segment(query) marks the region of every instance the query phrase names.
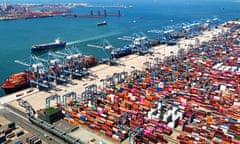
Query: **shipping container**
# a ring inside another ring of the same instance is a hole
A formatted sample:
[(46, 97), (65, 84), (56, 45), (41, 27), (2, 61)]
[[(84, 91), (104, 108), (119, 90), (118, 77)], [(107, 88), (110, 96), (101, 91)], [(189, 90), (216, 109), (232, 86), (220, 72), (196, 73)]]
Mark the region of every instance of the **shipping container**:
[(6, 137), (5, 134), (0, 134), (0, 143), (2, 143), (6, 141)]
[(22, 141), (18, 140), (14, 142), (12, 143), (14, 144), (22, 144)]
[(24, 131), (18, 131), (20, 132), (16, 132), (16, 136), (18, 137), (24, 134)]
[(13, 138), (15, 136), (15, 132), (10, 132), (12, 133), (9, 133), (5, 136), (8, 138)]
[[(130, 131), (140, 127), (144, 129), (144, 134), (143, 138), (138, 140), (147, 143), (156, 143), (160, 140), (161, 142), (166, 143), (161, 135), (170, 136), (173, 132), (179, 134), (179, 143), (208, 143), (206, 139), (220, 138), (222, 143), (226, 143), (238, 137), (240, 133), (238, 123), (238, 119), (240, 119), (239, 110), (239, 105), (235, 99), (238, 99), (240, 75), (236, 73), (236, 69), (232, 66), (239, 66), (235, 57), (240, 54), (240, 49), (235, 51), (234, 47), (228, 48), (226, 42), (231, 45), (232, 40), (226, 36), (232, 33), (228, 33), (220, 37), (216, 37), (211, 41), (201, 44), (196, 45), (197, 49), (190, 49), (185, 53), (178, 57), (173, 56), (167, 57), (160, 63), (146, 69), (146, 71), (132, 71), (127, 80), (114, 88), (102, 88), (105, 93), (105, 99), (97, 100), (96, 105), (86, 106), (77, 110), (72, 107), (72, 111), (68, 112), (70, 117), (77, 117), (80, 123), (88, 125), (89, 128), (98, 131), (118, 141), (125, 139)], [(184, 132), (177, 132), (173, 128), (178, 128), (179, 124)], [(124, 115), (129, 112), (131, 115)], [(228, 125), (227, 128), (222, 125)], [(86, 120), (86, 123), (81, 122)], [(230, 133), (228, 136), (226, 133)]]
[(8, 123), (8, 128), (15, 129), (15, 122), (12, 121)]

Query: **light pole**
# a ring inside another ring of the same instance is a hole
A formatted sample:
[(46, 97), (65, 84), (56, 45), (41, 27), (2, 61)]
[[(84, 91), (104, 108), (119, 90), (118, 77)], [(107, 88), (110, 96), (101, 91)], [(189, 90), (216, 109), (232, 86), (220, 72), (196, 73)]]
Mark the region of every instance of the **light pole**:
[(93, 75), (95, 84), (96, 84), (96, 80), (98, 79), (98, 75), (94, 74), (96, 75)]
[(101, 79), (100, 82), (102, 82), (102, 86), (104, 89), (104, 79)]
[(165, 54), (166, 50), (165, 52), (166, 48), (164, 45), (164, 50), (163, 57), (165, 57)]
[(151, 61), (153, 61), (153, 57), (150, 57), (149, 60), (152, 60), (150, 61), (149, 62), (149, 66), (151, 70), (152, 68), (152, 63), (155, 64), (152, 62)]
[(122, 64), (123, 68), (124, 68), (123, 71), (124, 73), (125, 71), (126, 64)]
[(87, 98), (85, 94), (85, 88), (88, 84), (89, 83), (84, 83), (82, 86), (81, 96), (80, 94), (81, 100), (80, 98), (82, 104), (83, 103), (85, 102)]
[(160, 58), (161, 54), (160, 52), (156, 52), (155, 54), (159, 55), (159, 57), (155, 57), (155, 60), (158, 65), (159, 63), (159, 59), (161, 63), (161, 56)]
[(125, 72), (126, 63), (125, 65), (126, 58), (124, 58), (122, 59), (123, 63), (121, 63), (121, 67), (122, 65), (124, 69), (123, 68), (123, 72)]
[(136, 66), (130, 66), (131, 70), (132, 68), (131, 75), (131, 79), (134, 80), (135, 67)]

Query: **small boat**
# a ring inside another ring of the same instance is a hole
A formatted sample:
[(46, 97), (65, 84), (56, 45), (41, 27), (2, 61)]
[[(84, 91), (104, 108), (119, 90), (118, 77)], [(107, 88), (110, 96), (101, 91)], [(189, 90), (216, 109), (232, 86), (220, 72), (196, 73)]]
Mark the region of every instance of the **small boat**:
[(107, 21), (104, 20), (104, 21), (97, 23), (97, 26), (107, 25)]
[(64, 41), (59, 40), (61, 39), (56, 39), (55, 42), (43, 44), (40, 44), (32, 46), (32, 49), (30, 50), (35, 51), (40, 51), (52, 49), (57, 48), (62, 48), (66, 46), (66, 42)]

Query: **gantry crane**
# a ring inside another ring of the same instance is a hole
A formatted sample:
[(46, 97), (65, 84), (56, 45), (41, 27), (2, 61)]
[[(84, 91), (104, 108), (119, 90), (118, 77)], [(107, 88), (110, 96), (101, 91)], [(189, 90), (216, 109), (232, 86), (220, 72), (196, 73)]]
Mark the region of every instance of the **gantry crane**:
[(102, 42), (99, 44), (88, 44), (89, 47), (99, 48), (103, 50), (103, 52), (106, 57), (106, 58), (103, 59), (104, 62), (108, 62), (111, 65), (119, 64), (119, 61), (116, 59), (118, 58), (116, 52), (118, 51), (116, 51), (117, 49), (113, 47), (107, 39), (104, 39), (103, 42)]

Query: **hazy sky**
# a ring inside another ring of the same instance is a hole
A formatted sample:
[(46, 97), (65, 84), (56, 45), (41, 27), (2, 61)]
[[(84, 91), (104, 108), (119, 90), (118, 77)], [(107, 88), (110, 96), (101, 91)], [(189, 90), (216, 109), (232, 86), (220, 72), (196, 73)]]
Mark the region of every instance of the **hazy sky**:
[[(179, 4), (177, 3), (185, 4), (202, 3), (202, 4), (210, 2), (215, 2), (213, 1), (220, 2), (224, 2), (222, 1), (229, 2), (234, 2), (232, 1), (238, 2), (236, 1), (240, 2), (240, 0), (5, 0), (8, 3), (78, 3), (76, 2), (82, 3), (86, 3), (97, 4), (106, 3), (106, 2), (110, 4), (134, 4), (139, 3), (137, 4), (151, 3), (164, 4), (162, 3), (175, 4)], [(4, 1), (4, 0), (0, 0), (0, 3), (3, 3)]]
[[(78, 2), (82, 3), (87, 2), (100, 3), (104, 2), (119, 3), (127, 3), (131, 2), (136, 3), (143, 3), (141, 2), (147, 3), (154, 2), (161, 3), (172, 2), (176, 3), (183, 2), (188, 2), (193, 3), (197, 1), (207, 2), (212, 1), (217, 1), (215, 2), (222, 1), (240, 1), (240, 0), (5, 0), (6, 2), (10, 3), (17, 2), (32, 2), (43, 3), (60, 2)], [(4, 0), (1, 0), (0, 1), (1, 3), (5, 1)]]

